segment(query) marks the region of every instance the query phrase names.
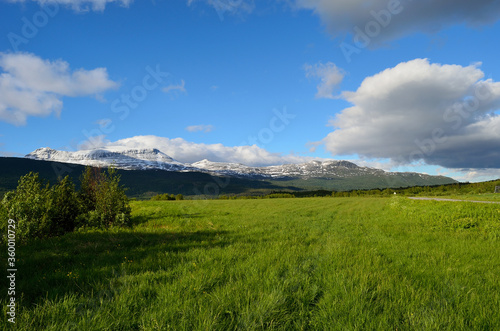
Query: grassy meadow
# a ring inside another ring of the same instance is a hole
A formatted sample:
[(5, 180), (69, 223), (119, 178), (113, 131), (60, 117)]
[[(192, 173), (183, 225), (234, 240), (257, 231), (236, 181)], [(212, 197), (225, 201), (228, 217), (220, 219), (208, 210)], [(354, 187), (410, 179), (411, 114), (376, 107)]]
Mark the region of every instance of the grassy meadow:
[[(16, 247), (17, 265), (16, 296), (18, 303), (16, 330), (384, 330), (500, 330), (500, 205), (462, 202), (413, 201), (403, 197), (325, 198), (192, 201), (132, 201), (133, 228), (116, 228), (105, 231), (85, 230)], [(2, 306), (6, 306), (5, 293), (2, 297)], [(8, 319), (3, 309), (2, 322)], [(4, 276), (0, 287), (7, 286)], [(10, 323), (5, 323), (3, 328), (11, 329)]]

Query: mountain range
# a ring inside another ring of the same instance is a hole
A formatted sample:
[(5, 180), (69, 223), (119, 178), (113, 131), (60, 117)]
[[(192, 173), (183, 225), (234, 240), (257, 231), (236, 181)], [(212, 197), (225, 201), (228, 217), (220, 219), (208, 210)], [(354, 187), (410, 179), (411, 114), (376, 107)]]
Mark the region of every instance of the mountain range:
[(323, 178), (327, 179), (344, 178), (349, 178), (369, 175), (374, 176), (383, 176), (418, 177), (424, 180), (453, 180), (447, 177), (407, 172), (386, 172), (382, 170), (366, 167), (361, 167), (349, 161), (325, 160), (313, 160), (305, 163), (295, 164), (289, 164), (261, 167), (252, 167), (237, 163), (213, 162), (206, 159), (193, 163), (181, 163), (157, 149), (131, 149), (111, 147), (71, 152), (67, 151), (60, 151), (49, 148), (40, 148), (24, 156), (30, 159), (50, 161), (102, 167), (114, 166), (119, 169), (130, 170), (160, 170), (184, 172), (197, 172), (208, 173), (212, 175), (238, 177), (258, 179), (274, 178), (278, 179), (289, 178)]
[[(143, 184), (147, 186), (153, 185), (156, 191), (163, 191), (156, 183), (147, 183), (155, 178), (166, 177), (184, 178), (187, 182), (178, 184), (183, 187), (182, 191), (193, 182), (202, 183), (191, 178), (199, 178), (202, 174), (212, 178), (211, 182), (221, 182), (221, 178), (226, 178), (231, 181), (231, 185), (218, 186), (219, 193), (249, 193), (248, 188), (267, 190), (317, 190), (321, 189), (330, 190), (345, 190), (437, 185), (456, 183), (452, 178), (441, 176), (434, 176), (411, 172), (388, 172), (378, 169), (359, 166), (349, 161), (327, 160), (315, 160), (298, 164), (289, 164), (259, 167), (253, 167), (237, 163), (213, 162), (205, 159), (194, 163), (181, 163), (158, 149), (132, 149), (116, 147), (108, 147), (98, 149), (77, 151), (73, 152), (56, 150), (48, 148), (40, 148), (26, 155), (25, 159), (56, 162), (67, 164), (96, 166), (105, 168), (111, 166), (121, 169), (126, 178), (137, 177), (143, 177), (147, 174), (156, 174), (148, 177)], [(196, 191), (203, 191), (203, 187)], [(237, 184), (237, 188), (232, 187)]]

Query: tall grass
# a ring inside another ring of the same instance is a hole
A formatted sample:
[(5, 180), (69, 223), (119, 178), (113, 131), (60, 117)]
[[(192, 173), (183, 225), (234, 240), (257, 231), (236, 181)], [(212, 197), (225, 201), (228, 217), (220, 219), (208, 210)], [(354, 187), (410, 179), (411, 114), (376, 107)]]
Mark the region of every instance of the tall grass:
[[(17, 329), (24, 330), (349, 330), (359, 329), (418, 330), (500, 329), (500, 253), (500, 205), (407, 200), (407, 198), (321, 198), (260, 200), (136, 202), (132, 203), (134, 228), (78, 232), (17, 248), (18, 263), (17, 298), (20, 302)], [(2, 321), (8, 320), (3, 312)]]

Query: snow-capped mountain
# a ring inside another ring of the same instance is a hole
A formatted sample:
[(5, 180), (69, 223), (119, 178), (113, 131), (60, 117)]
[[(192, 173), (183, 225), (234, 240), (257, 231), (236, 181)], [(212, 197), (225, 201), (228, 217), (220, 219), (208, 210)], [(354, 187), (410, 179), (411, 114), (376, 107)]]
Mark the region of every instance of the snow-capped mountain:
[(443, 177), (441, 176), (433, 176), (425, 174), (406, 172), (389, 172), (379, 169), (365, 167), (361, 167), (349, 161), (325, 160), (324, 161), (316, 160), (298, 164), (291, 164), (263, 167), (251, 167), (240, 164), (213, 162), (207, 160), (203, 160), (192, 164), (191, 166), (214, 175), (220, 175), (244, 177), (273, 178), (303, 178), (301, 179), (314, 178), (330, 179), (341, 178), (350, 178), (364, 176), (369, 176), (386, 177), (388, 178), (397, 176), (401, 179), (418, 177), (424, 181), (432, 178)]
[(48, 148), (40, 148), (24, 156), (30, 159), (51, 161), (103, 167), (113, 166), (120, 169), (131, 170), (148, 170), (153, 169), (182, 172), (201, 172), (213, 175), (258, 179), (300, 178), (304, 179), (313, 178), (332, 179), (368, 176), (386, 177), (397, 176), (403, 179), (407, 177), (419, 177), (423, 181), (437, 176), (412, 173), (393, 173), (371, 168), (358, 166), (348, 161), (326, 160), (321, 161), (315, 160), (299, 164), (290, 164), (262, 167), (252, 167), (237, 163), (212, 162), (207, 159), (190, 164), (180, 163), (158, 149), (130, 149), (115, 147), (107, 147), (102, 149), (84, 150), (74, 152), (60, 151)]
[(213, 162), (206, 160), (191, 164), (192, 166), (209, 172), (213, 174), (244, 176), (260, 176), (277, 178), (288, 177), (329, 177), (341, 175), (344, 176), (353, 173), (359, 174), (359, 171), (365, 171), (370, 168), (365, 168), (359, 167), (353, 163), (346, 161), (322, 161), (314, 160), (309, 162), (298, 164), (290, 164), (262, 167), (251, 167), (240, 164), (232, 163), (227, 163)]
[(300, 164), (291, 164), (262, 167), (252, 167), (237, 163), (212, 162), (207, 159), (190, 164), (185, 164), (177, 161), (157, 149), (128, 149), (113, 147), (72, 152), (66, 151), (60, 151), (48, 148), (40, 148), (26, 155), (26, 158), (94, 166), (108, 167), (112, 165), (119, 169), (132, 170), (141, 170), (154, 169), (174, 171), (193, 171), (209, 173), (213, 175), (219, 175), (245, 177), (275, 178), (294, 177), (344, 177), (352, 175), (359, 175), (360, 172), (372, 171), (376, 169), (359, 167), (353, 163), (345, 161), (312, 161)]
[(49, 148), (40, 148), (24, 156), (27, 158), (39, 160), (53, 161), (76, 164), (105, 167), (114, 166), (119, 169), (132, 170), (136, 170), (157, 169), (173, 171), (187, 171), (191, 170), (188, 166), (175, 160), (157, 149), (139, 149), (109, 148), (103, 149), (83, 150), (74, 152), (60, 151)]

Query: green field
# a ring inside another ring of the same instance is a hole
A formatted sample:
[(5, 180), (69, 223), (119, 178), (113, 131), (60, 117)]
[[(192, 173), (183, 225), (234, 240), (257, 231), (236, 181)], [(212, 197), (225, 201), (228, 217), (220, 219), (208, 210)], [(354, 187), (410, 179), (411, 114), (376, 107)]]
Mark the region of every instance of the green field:
[[(16, 297), (19, 303), (16, 330), (253, 330), (266, 329), (289, 330), (500, 330), (500, 205), (463, 202), (411, 201), (402, 197), (379, 198), (314, 198), (292, 199), (131, 202), (134, 225), (131, 229), (86, 230), (17, 247)], [(5, 293), (1, 300), (4, 308), (7, 297)], [(3, 308), (2, 323), (8, 319)], [(2, 276), (2, 289), (8, 284)]]

